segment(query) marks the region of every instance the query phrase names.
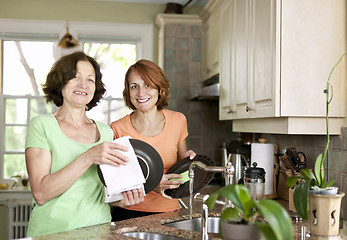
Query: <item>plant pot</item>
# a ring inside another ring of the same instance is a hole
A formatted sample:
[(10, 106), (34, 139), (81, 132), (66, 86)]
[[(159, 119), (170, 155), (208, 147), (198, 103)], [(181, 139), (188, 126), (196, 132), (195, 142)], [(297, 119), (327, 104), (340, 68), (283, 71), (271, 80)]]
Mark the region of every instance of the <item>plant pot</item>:
[(221, 234), (224, 240), (260, 240), (261, 238), (261, 233), (259, 229), (254, 225), (235, 223), (230, 223), (225, 221), (221, 221)]
[(310, 191), (309, 196), (309, 229), (310, 235), (323, 236), (337, 236), (339, 233), (339, 227), (340, 213), (341, 203), (342, 197), (346, 194), (342, 193), (332, 195), (324, 194), (315, 194)]
[(329, 187), (331, 188), (319, 189), (309, 189), (309, 193), (312, 194), (330, 195), (336, 195), (338, 192), (338, 187)]

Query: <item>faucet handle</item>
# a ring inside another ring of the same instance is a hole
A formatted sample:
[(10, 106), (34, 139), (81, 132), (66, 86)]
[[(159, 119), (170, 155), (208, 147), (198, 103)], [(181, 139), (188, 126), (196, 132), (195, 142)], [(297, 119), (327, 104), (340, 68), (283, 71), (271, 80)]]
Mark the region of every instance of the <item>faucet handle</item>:
[(207, 194), (196, 193), (194, 196), (194, 201), (198, 202), (205, 203), (205, 202), (209, 197), (209, 195)]

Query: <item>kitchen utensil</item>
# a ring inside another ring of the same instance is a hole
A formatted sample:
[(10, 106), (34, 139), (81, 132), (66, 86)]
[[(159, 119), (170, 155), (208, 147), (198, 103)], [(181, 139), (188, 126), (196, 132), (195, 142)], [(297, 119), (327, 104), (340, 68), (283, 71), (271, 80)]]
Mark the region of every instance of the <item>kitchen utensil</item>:
[[(204, 155), (196, 155), (194, 159), (189, 159), (189, 157), (183, 159), (179, 161), (170, 168), (165, 174), (173, 173), (180, 174), (190, 170), (189, 169), (190, 164), (194, 161), (199, 161), (203, 163), (208, 166), (215, 166), (215, 162), (210, 158)], [(197, 167), (194, 170), (194, 183), (193, 192), (196, 193), (198, 192), (213, 179), (214, 173), (212, 172), (207, 172)], [(175, 189), (169, 189), (165, 190), (165, 194), (174, 198), (181, 198), (189, 196), (189, 180)]]
[(290, 162), (287, 155), (281, 155), (283, 156), (279, 156), (279, 159), (282, 164), (282, 168), (285, 169), (289, 169), (292, 171), (293, 175), (296, 171), (295, 167), (292, 165), (291, 160)]
[(294, 167), (296, 171), (300, 171), (300, 169), (305, 168), (306, 164), (306, 158), (304, 153), (300, 151), (298, 151), (294, 148), (287, 148), (286, 150), (286, 154), (293, 167)]
[[(145, 185), (144, 183), (145, 192), (148, 193), (154, 189), (159, 183), (163, 175), (164, 168), (162, 160), (158, 152), (150, 145), (140, 140), (134, 139), (129, 139), (130, 142), (133, 148), (138, 160), (146, 181)], [(99, 166), (97, 166), (98, 175), (103, 184), (105, 185), (105, 182)]]
[(257, 167), (257, 163), (253, 161), (253, 167), (250, 167), (245, 170), (245, 182), (244, 184), (248, 189), (250, 193), (252, 199), (255, 200), (261, 199), (265, 197), (265, 173), (266, 175), (264, 168)]
[(233, 178), (233, 183), (236, 184), (241, 184), (243, 181), (243, 164), (245, 167), (249, 167), (248, 163), (245, 157), (240, 154), (235, 154), (231, 153), (230, 155), (229, 153), (228, 161), (230, 161), (234, 167), (235, 170)]

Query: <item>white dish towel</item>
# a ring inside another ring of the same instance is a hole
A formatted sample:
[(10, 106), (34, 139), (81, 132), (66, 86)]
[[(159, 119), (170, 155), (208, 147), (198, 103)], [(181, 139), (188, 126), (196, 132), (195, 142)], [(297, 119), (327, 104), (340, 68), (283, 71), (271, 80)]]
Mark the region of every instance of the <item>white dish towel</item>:
[[(128, 147), (129, 150), (126, 152), (121, 151), (129, 160), (126, 165), (122, 165), (118, 167), (113, 166), (106, 164), (100, 165), (100, 168), (103, 175), (106, 187), (105, 188), (105, 202), (109, 202), (118, 201), (123, 199), (122, 192), (133, 189), (138, 188), (142, 188), (145, 195), (144, 184), (146, 181), (133, 148), (129, 141), (130, 137), (126, 136), (114, 140), (114, 142)], [(114, 151), (119, 151), (118, 149)]]

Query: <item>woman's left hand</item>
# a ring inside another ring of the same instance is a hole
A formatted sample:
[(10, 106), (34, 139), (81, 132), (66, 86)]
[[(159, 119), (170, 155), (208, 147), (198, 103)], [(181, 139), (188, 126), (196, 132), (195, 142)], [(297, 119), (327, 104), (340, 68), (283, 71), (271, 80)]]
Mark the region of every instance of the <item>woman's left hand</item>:
[(130, 190), (123, 192), (122, 191), (123, 198), (121, 201), (111, 202), (110, 204), (111, 206), (126, 207), (138, 204), (144, 201), (144, 196), (143, 189), (139, 188), (137, 189)]
[(135, 189), (123, 192), (122, 191), (123, 196), (123, 200), (121, 200), (121, 204), (124, 204), (124, 206), (129, 206), (138, 204), (144, 201), (144, 195), (143, 190), (139, 188), (140, 189)]
[(196, 154), (193, 150), (189, 150), (185, 153), (185, 157), (189, 157), (190, 161), (191, 160), (195, 158)]

